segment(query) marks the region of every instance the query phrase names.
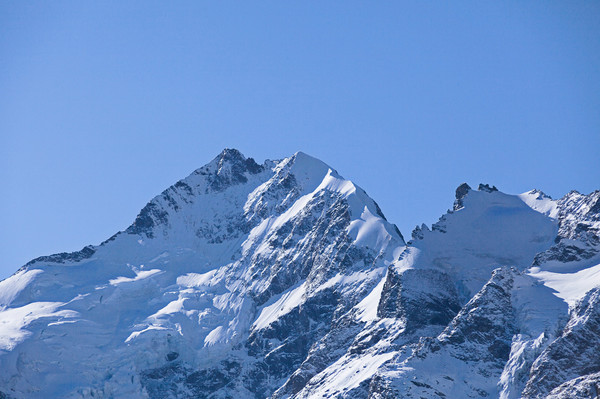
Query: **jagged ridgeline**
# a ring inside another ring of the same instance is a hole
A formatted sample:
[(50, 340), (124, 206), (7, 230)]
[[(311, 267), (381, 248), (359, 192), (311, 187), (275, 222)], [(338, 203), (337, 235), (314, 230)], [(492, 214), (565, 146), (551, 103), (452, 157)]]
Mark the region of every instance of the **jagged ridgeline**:
[(536, 189), (520, 195), (507, 195), (484, 183), (475, 190), (466, 184), (458, 186), (454, 206), (435, 225), (416, 227), (408, 244), (395, 226), (387, 221), (378, 205), (358, 186), (345, 179), (325, 163), (300, 152), (288, 158), (260, 164), (232, 149), (226, 149), (213, 160), (150, 201), (126, 230), (76, 253), (62, 253), (34, 259), (0, 284), (0, 398), (433, 398), (499, 397), (504, 398), (585, 398), (598, 396), (600, 372), (600, 191), (585, 195), (573, 191), (556, 201)]

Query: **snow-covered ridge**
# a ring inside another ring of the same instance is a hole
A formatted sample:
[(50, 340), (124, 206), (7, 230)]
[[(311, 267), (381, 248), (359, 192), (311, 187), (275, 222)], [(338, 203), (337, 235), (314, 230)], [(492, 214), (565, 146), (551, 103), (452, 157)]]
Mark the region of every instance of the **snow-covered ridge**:
[(463, 397), (474, 395), (509, 398), (562, 395), (569, 386), (587, 393), (600, 371), (593, 361), (588, 369), (580, 362), (558, 374), (555, 365), (569, 362), (573, 354), (560, 345), (574, 345), (586, 353), (593, 353), (598, 309), (596, 290), (600, 283), (600, 191), (585, 195), (573, 191), (557, 201), (536, 190), (512, 196), (484, 183), (474, 190), (465, 183), (457, 188), (455, 206), (432, 226), (416, 228), (408, 245), (396, 227), (385, 219), (378, 205), (363, 190), (323, 162), (300, 152), (282, 160), (257, 162), (232, 149), (226, 149), (213, 160), (162, 192), (143, 208), (130, 227), (96, 246), (86, 246), (82, 251), (36, 258), (0, 284), (0, 398), (111, 398), (185, 398), (190, 397), (289, 398), (388, 398), (411, 394)]
[[(386, 267), (394, 261), (404, 243), (396, 228), (381, 216), (378, 206), (357, 186), (346, 180), (324, 163), (300, 152), (282, 161), (267, 161), (260, 165), (235, 150), (226, 149), (211, 162), (170, 187), (147, 204), (129, 228), (97, 246), (91, 246), (84, 252), (39, 258), (0, 285), (3, 315), (18, 320), (0, 331), (8, 352), (0, 358), (0, 392), (13, 392), (18, 397), (61, 397), (80, 395), (145, 397), (154, 395), (151, 369), (185, 364), (184, 374), (192, 374), (195, 367), (210, 367), (240, 356), (237, 347), (251, 336), (255, 343), (286, 314), (298, 313), (308, 302), (318, 302), (322, 295), (342, 298), (350, 308), (381, 279)], [(299, 284), (306, 289), (293, 301), (286, 301), (285, 310), (268, 319), (260, 316), (274, 302)], [(324, 323), (307, 332), (315, 337), (325, 333), (332, 309), (321, 315)], [(24, 369), (20, 364), (24, 355), (32, 356), (38, 366)], [(45, 386), (46, 378), (71, 381), (65, 384)], [(250, 371), (256, 369), (255, 362), (246, 360), (239, 365)], [(77, 352), (67, 350), (75, 344), (81, 347)], [(104, 373), (108, 367), (112, 376), (106, 381)], [(58, 368), (52, 359), (61, 359)], [(67, 333), (72, 339), (59, 339)], [(27, 310), (27, 318), (18, 316)], [(89, 371), (76, 373), (81, 367)]]

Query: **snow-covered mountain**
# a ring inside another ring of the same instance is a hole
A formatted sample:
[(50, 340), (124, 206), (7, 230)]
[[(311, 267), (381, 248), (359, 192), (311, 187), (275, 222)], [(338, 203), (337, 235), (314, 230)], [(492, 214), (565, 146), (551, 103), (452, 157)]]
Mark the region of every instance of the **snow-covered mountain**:
[(415, 229), (408, 244), (367, 193), (322, 162), (300, 152), (281, 161), (266, 161), (261, 165), (228, 148), (210, 162), (147, 203), (130, 227), (99, 245), (34, 259), (0, 284), (0, 398), (382, 398), (417, 397), (586, 398), (598, 394), (600, 364), (600, 190), (585, 196), (574, 191), (557, 201), (536, 190), (519, 195), (507, 195), (485, 184), (474, 190), (464, 183), (457, 189), (455, 206), (430, 228), (424, 225)]

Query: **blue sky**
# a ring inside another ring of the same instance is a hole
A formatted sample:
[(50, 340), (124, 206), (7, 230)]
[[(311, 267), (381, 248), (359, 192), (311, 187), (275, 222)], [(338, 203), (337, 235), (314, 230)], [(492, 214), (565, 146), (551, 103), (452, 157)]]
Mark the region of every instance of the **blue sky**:
[(1, 2), (0, 12), (0, 278), (6, 277), (31, 258), (96, 244), (129, 225), (146, 202), (174, 182), (211, 160), (225, 147), (235, 147), (260, 162), (288, 156), (299, 150), (320, 158), (365, 189), (407, 238), (416, 223), (432, 223), (452, 205), (455, 187), (465, 181), (475, 187), (480, 181), (490, 183), (511, 194), (538, 188), (557, 198), (572, 189), (586, 193), (600, 188), (600, 2), (496, 2), (134, 2), (100, 2)]

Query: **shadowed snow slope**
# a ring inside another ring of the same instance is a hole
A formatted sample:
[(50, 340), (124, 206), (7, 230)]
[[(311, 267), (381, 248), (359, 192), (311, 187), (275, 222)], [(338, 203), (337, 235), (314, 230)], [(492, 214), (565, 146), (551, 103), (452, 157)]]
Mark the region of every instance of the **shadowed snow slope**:
[[(322, 162), (300, 152), (288, 158), (259, 164), (234, 149), (226, 149), (213, 160), (148, 202), (130, 227), (99, 245), (35, 259), (0, 284), (0, 398), (311, 398), (334, 397), (356, 398), (433, 397), (562, 397), (570, 389), (583, 395), (595, 387), (600, 369), (594, 350), (600, 339), (597, 326), (600, 249), (600, 192), (584, 195), (573, 191), (557, 201), (536, 190), (519, 195), (507, 195), (485, 184), (473, 191), (466, 183), (458, 187), (455, 207), (431, 227), (416, 228), (408, 246), (397, 228), (386, 220), (377, 204), (359, 187)], [(574, 359), (582, 352), (591, 359)]]
[[(282, 161), (267, 161), (261, 165), (233, 150), (224, 150), (217, 158), (161, 193), (143, 208), (132, 226), (99, 245), (74, 254), (59, 254), (34, 260), (0, 285), (0, 391), (15, 397), (177, 397), (223, 391), (257, 397), (274, 391), (298, 367), (313, 342), (328, 331), (335, 314), (356, 305), (379, 281), (405, 244), (397, 229), (384, 219), (378, 206), (359, 188), (320, 161), (300, 152)], [(237, 370), (227, 384), (219, 385), (227, 370)], [(217, 377), (205, 379), (199, 377), (203, 371)]]

